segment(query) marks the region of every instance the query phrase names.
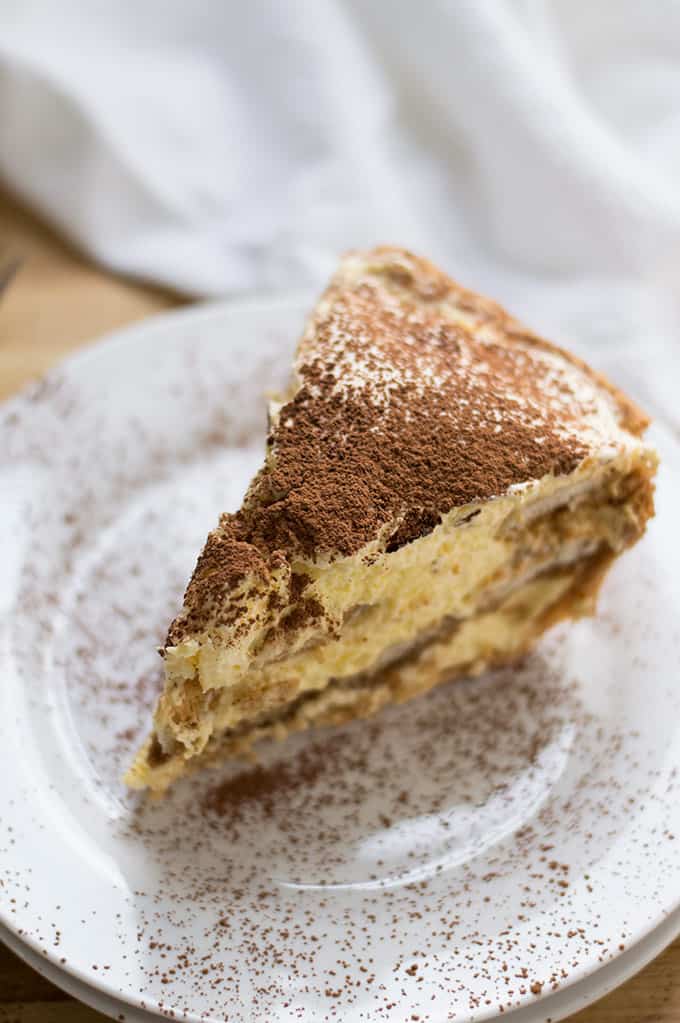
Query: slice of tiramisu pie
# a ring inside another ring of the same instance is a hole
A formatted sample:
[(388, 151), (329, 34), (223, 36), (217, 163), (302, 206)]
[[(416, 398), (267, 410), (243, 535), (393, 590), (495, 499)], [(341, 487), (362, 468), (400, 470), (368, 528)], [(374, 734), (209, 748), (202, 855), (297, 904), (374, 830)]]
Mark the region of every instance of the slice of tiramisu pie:
[(153, 731), (126, 777), (129, 785), (161, 792), (188, 769), (248, 752), (255, 742), (316, 725), (345, 722), (425, 692), (443, 680), (513, 660), (528, 650), (552, 622), (591, 613), (601, 580), (613, 559), (640, 537), (653, 510), (654, 452), (639, 439), (648, 420), (621, 392), (579, 360), (531, 333), (494, 303), (459, 286), (428, 262), (402, 250), (388, 247), (346, 256), (310, 318), (296, 354), (290, 390), (271, 405), (266, 458), (237, 513), (224, 515), (206, 543), (164, 647), (165, 685), (155, 712)]

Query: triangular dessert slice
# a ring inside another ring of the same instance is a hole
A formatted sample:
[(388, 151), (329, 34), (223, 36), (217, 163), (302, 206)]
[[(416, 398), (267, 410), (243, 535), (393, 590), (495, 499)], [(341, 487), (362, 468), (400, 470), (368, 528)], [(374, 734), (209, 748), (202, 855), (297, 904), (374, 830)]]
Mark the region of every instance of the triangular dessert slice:
[(602, 576), (614, 557), (640, 537), (653, 510), (654, 452), (639, 440), (648, 420), (627, 398), (578, 359), (535, 336), (494, 303), (460, 287), (428, 262), (398, 248), (348, 254), (312, 315), (297, 350), (290, 392), (271, 405), (266, 460), (236, 514), (225, 514), (209, 536), (163, 649), (166, 681), (154, 717), (153, 732), (127, 775), (128, 784), (161, 792), (188, 769), (247, 752), (261, 738), (280, 737), (312, 725), (344, 722), (425, 691), (444, 680), (518, 658), (553, 621), (591, 612)]

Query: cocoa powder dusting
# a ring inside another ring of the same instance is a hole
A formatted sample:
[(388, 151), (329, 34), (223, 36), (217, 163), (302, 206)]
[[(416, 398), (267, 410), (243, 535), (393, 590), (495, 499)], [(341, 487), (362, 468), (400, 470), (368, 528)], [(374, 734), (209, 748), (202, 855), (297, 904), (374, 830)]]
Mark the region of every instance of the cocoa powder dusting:
[[(571, 472), (590, 450), (581, 429), (584, 418), (595, 413), (604, 390), (587, 369), (520, 327), (496, 304), (465, 291), (431, 265), (401, 250), (381, 250), (347, 258), (319, 304), (298, 349), (295, 366), (297, 390), (270, 422), (268, 462), (254, 479), (239, 513), (222, 517), (219, 530), (212, 534), (185, 597), (192, 619), (184, 619), (171, 636), (207, 619), (235, 581), (255, 571), (265, 577), (275, 559), (351, 556), (379, 536), (387, 553), (430, 532), (450, 509), (501, 495), (513, 484)], [(300, 610), (303, 619), (315, 610)]]
[[(385, 302), (386, 292), (377, 284), (364, 284), (358, 289), (338, 290), (330, 310), (316, 325), (312, 342), (302, 348), (299, 372), (303, 384), (290, 402), (282, 408), (274, 435), (274, 466), (258, 478), (244, 508), (233, 520), (234, 535), (262, 550), (285, 549), (313, 559), (318, 552), (350, 556), (375, 537), (388, 522), (396, 525), (389, 543), (393, 549), (430, 531), (450, 508), (500, 495), (511, 485), (551, 473), (568, 474), (587, 452), (583, 445), (560, 430), (558, 413), (544, 403), (543, 393), (551, 367), (506, 343), (478, 341), (474, 334), (404, 297), (395, 308)], [(561, 422), (570, 421), (572, 396), (564, 393)], [(355, 377), (346, 375), (347, 366), (356, 367)]]
[(302, 751), (291, 763), (280, 763), (268, 768), (259, 765), (215, 786), (207, 791), (202, 802), (203, 811), (223, 817), (228, 815), (233, 822), (241, 819), (245, 807), (250, 804), (258, 804), (267, 816), (272, 815), (277, 798), (285, 794), (288, 798), (294, 792), (302, 793), (321, 776), (330, 769), (326, 752), (315, 746), (306, 751)]

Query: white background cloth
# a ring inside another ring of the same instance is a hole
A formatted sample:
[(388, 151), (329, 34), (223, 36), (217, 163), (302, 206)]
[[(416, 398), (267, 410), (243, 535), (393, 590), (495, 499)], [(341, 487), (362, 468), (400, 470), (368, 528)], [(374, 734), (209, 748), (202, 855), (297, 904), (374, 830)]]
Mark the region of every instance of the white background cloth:
[(673, 0), (515, 0), (248, 0), (3, 0), (0, 39), (0, 176), (78, 245), (108, 267), (202, 296), (320, 285), (343, 249), (381, 242), (403, 244), (440, 262), (452, 275), (499, 298), (534, 326), (584, 350), (608, 342), (646, 359), (676, 343), (680, 328), (680, 4)]

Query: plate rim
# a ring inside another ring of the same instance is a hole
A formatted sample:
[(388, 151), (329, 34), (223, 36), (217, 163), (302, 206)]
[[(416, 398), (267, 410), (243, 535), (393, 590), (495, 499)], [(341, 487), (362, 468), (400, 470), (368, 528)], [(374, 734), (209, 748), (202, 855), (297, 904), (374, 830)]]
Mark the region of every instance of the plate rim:
[[(521, 1023), (543, 1023), (547, 1012), (552, 1023), (556, 1023), (592, 1005), (617, 989), (638, 974), (670, 947), (680, 934), (680, 905), (645, 936), (614, 958), (572, 984), (507, 1013), (502, 1017)], [(142, 1008), (108, 993), (97, 986), (82, 980), (33, 948), (23, 939), (0, 923), (0, 942), (33, 969), (75, 999), (114, 1019), (121, 1015), (117, 1010), (124, 1008), (133, 1023), (140, 1023), (165, 1017), (152, 1007)], [(500, 1019), (500, 1014), (496, 1012), (488, 1020)], [(550, 1008), (559, 1001), (559, 1009)], [(102, 1005), (101, 998), (106, 999), (106, 1005)], [(180, 1020), (186, 1017), (174, 1016)]]

